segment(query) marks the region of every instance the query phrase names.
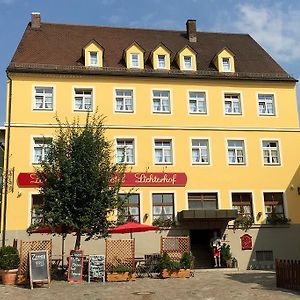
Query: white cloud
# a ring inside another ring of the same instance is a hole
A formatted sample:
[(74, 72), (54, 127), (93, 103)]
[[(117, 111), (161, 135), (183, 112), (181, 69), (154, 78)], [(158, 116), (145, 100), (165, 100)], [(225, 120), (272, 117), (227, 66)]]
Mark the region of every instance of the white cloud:
[(299, 30), (300, 26), (300, 10), (285, 5), (284, 7), (281, 3), (266, 7), (262, 6), (258, 7), (250, 4), (241, 4), (237, 6), (239, 12), (236, 19), (232, 24), (233, 27), (239, 31), (248, 33), (273, 55), (277, 59), (284, 62), (300, 59), (300, 34)]

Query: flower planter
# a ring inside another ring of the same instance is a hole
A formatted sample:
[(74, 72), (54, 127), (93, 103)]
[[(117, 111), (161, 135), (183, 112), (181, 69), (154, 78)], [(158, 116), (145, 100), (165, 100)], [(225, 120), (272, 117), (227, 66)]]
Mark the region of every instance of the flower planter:
[(187, 278), (191, 277), (191, 270), (189, 269), (185, 269), (173, 270), (163, 269), (161, 272), (161, 276), (163, 279), (168, 278)]
[(2, 283), (5, 285), (14, 285), (16, 281), (18, 269), (13, 269), (11, 270), (2, 270)]
[(107, 273), (107, 281), (110, 282), (117, 282), (132, 281), (136, 280), (136, 273), (124, 272), (113, 272), (111, 273)]

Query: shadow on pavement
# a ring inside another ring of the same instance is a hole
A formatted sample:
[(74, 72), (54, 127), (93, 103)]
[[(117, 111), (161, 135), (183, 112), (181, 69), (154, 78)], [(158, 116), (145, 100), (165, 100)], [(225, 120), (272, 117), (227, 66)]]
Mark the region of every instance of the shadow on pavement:
[(233, 274), (235, 273), (226, 274), (227, 279), (229, 279), (237, 281), (243, 283), (248, 283), (246, 284), (252, 283), (253, 285), (250, 289), (259, 289), (276, 290), (300, 296), (300, 291), (290, 290), (276, 287), (276, 276), (275, 272), (255, 272), (251, 273), (239, 273)]

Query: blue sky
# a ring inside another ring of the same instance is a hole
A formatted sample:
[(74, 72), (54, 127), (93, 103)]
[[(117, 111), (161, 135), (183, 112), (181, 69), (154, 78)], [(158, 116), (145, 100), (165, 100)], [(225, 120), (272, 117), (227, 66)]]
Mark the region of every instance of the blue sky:
[[(185, 30), (185, 23), (187, 19), (197, 19), (197, 31), (220, 32), (236, 32), (249, 33), (286, 71), (297, 79), (300, 79), (300, 0), (255, 0), (251, 1), (227, 0), (107, 0), (0, 0), (0, 126), (4, 124), (5, 116), (6, 78), (5, 71), (13, 55), (33, 11), (41, 13), (42, 21), (46, 22), (76, 24), (85, 24), (111, 26), (118, 26)], [(300, 91), (298, 84), (298, 95)]]

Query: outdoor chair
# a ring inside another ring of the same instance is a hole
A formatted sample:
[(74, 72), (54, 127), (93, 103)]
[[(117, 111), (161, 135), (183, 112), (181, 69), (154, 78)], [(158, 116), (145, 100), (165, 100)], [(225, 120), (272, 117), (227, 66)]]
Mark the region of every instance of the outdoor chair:
[(161, 255), (159, 254), (150, 254), (144, 256), (144, 260), (139, 262), (136, 267), (137, 278), (138, 277), (142, 277), (147, 276), (153, 278), (158, 272), (159, 274), (159, 266), (161, 259)]

